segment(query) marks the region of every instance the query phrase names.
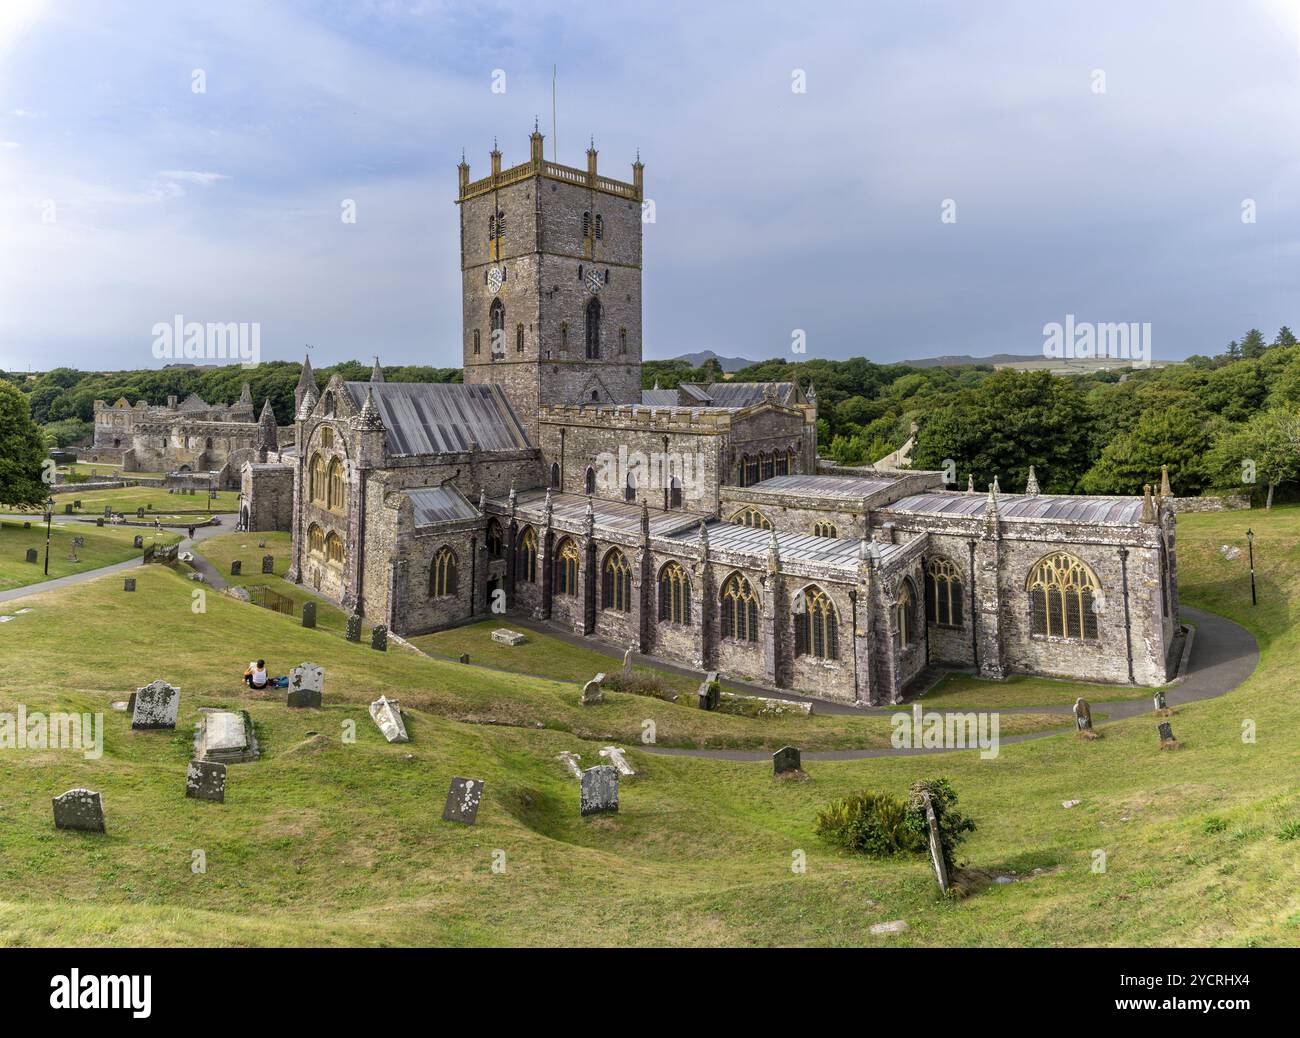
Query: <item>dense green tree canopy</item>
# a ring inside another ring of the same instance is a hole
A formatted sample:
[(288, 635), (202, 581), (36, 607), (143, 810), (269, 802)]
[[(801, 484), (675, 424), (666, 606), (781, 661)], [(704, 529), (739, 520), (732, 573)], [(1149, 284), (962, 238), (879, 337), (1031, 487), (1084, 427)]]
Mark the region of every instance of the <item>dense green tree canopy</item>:
[(26, 398), (18, 389), (9, 383), (0, 383), (0, 503), (11, 507), (37, 505), (46, 500), (48, 487), (42, 480), (42, 467), (47, 455), (41, 430), (32, 419)]

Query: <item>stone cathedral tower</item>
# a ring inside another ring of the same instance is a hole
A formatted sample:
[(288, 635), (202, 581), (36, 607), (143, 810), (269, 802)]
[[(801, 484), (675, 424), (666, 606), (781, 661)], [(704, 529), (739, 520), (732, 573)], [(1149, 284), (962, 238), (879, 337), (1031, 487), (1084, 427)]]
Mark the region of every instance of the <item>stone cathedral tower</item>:
[(500, 384), (536, 443), (540, 405), (582, 402), (640, 404), (642, 344), (641, 295), (643, 166), (637, 158), (630, 183), (598, 175), (595, 145), (588, 149), (586, 170), (556, 164), (543, 158), (543, 135), (534, 128), (528, 160), (503, 171), (499, 149), (492, 149), (490, 175), (473, 182), (464, 159), (458, 167), (463, 291), (464, 381), (468, 384)]

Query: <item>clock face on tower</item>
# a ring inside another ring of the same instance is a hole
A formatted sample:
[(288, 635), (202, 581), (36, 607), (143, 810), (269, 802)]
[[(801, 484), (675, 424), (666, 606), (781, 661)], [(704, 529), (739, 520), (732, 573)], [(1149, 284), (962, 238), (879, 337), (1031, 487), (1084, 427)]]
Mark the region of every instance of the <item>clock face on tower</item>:
[(487, 278), (488, 286), (494, 295), (499, 291), (504, 279), (501, 268), (494, 266), (488, 272)]
[(587, 288), (594, 294), (599, 292), (603, 286), (603, 281), (600, 273), (593, 269), (588, 271), (586, 278)]

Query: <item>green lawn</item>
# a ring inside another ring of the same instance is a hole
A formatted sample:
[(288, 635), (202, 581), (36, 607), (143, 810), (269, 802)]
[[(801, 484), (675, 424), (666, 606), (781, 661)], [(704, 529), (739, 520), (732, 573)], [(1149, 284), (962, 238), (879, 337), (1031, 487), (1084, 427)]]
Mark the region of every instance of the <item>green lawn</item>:
[(1071, 706), (1080, 696), (1092, 704), (1099, 702), (1149, 698), (1153, 690), (1108, 684), (1094, 684), (1025, 676), (1012, 676), (1003, 681), (981, 679), (967, 673), (949, 673), (922, 697), (922, 701), (927, 707), (966, 708), (993, 710), (1033, 706)]
[[(602, 707), (581, 708), (578, 686), (432, 660), (396, 650), (381, 654), (209, 592), (203, 613), (191, 610), (192, 583), (160, 567), (148, 567), (127, 610), (117, 579), (36, 593), (20, 603), (34, 610), (0, 626), (0, 644), (22, 652), (29, 666), (0, 669), (0, 710), (73, 707), (106, 711), (106, 750), (96, 762), (67, 751), (0, 751), (0, 941), (10, 944), (285, 944), (1026, 945), (1278, 945), (1300, 944), (1300, 840), (1283, 838), (1300, 818), (1295, 759), (1300, 700), (1293, 694), (1292, 661), (1300, 651), (1300, 509), (1276, 509), (1272, 514), (1187, 516), (1179, 520), (1178, 559), (1184, 601), (1226, 614), (1256, 631), (1264, 657), (1255, 675), (1231, 695), (1181, 707), (1171, 720), (1182, 748), (1161, 753), (1150, 715), (1106, 725), (1095, 743), (1068, 734), (1004, 746), (993, 761), (972, 752), (837, 762), (805, 760), (808, 781), (774, 781), (768, 765), (653, 755), (640, 748), (641, 721), (655, 720), (660, 742), (764, 743), (799, 726), (805, 748), (850, 723), (864, 745), (884, 718), (754, 720), (708, 713), (642, 697), (612, 695)], [(955, 901), (938, 901), (925, 858), (870, 862), (824, 846), (811, 830), (815, 811), (829, 799), (863, 787), (903, 794), (914, 779), (948, 776), (978, 828), (958, 854), (973, 866), (1027, 878)], [(267, 754), (257, 763), (232, 766), (225, 805), (186, 800), (181, 794), (190, 728), (201, 705), (244, 705), (256, 718)], [(640, 775), (623, 781), (617, 816), (579, 817), (577, 784), (553, 758), (567, 749), (591, 765), (610, 740), (625, 746)], [(274, 699), (242, 699), (239, 677), (249, 657), (261, 654), (278, 674), (303, 659), (326, 667), (325, 709), (290, 713)], [(176, 734), (130, 733), (128, 717), (106, 706), (159, 675), (184, 689)], [(109, 830), (104, 836), (54, 831), (48, 797), (79, 784), (103, 791)], [(453, 774), (487, 781), (476, 828), (441, 822), (441, 805)], [(403, 699), (413, 742), (389, 747), (370, 722), (363, 705), (381, 692)], [(1261, 606), (1252, 609), (1244, 558), (1228, 563), (1217, 550), (1249, 522), (1256, 531)], [(870, 923), (906, 919), (901, 936), (871, 936)], [(68, 651), (84, 637), (87, 615), (95, 616), (93, 651)], [(206, 853), (206, 873), (190, 870), (195, 849)], [(806, 853), (806, 872), (790, 870), (796, 851)], [(1243, 721), (1252, 721), (1258, 738), (1243, 743)], [(491, 868), (497, 850), (505, 852), (505, 872)], [(1106, 854), (1105, 872), (1092, 871), (1098, 850)]]
[(105, 463), (79, 462), (58, 466), (58, 471), (65, 474), (69, 473), (91, 477), (135, 479), (148, 478), (162, 478), (165, 474), (161, 472), (123, 471), (120, 465)]
[[(129, 515), (141, 507), (146, 507), (146, 516), (192, 512), (195, 518), (205, 517), (215, 512), (238, 512), (239, 494), (235, 491), (217, 491), (217, 498), (210, 504), (205, 490), (199, 490), (195, 495), (169, 494), (166, 488), (132, 486), (105, 490), (90, 490), (83, 492), (71, 490), (54, 495), (56, 514), (63, 514), (64, 506), (81, 499), (83, 507), (78, 514), (94, 516), (103, 513), (104, 506), (110, 506), (114, 511)], [(43, 512), (43, 505), (37, 511)]]
[[(145, 546), (155, 542), (153, 530), (143, 528), (98, 526), (79, 522), (55, 522), (52, 527), (49, 560), (49, 577), (44, 572), (46, 524), (33, 518), (30, 529), (24, 529), (21, 521), (0, 521), (0, 590), (6, 590), (97, 568), (141, 556), (144, 550), (132, 547), (134, 536), (143, 535)], [(74, 537), (79, 535), (85, 538), (84, 546), (77, 549), (78, 563), (67, 561)], [(155, 540), (164, 545), (178, 543), (179, 535), (165, 531)], [(26, 550), (35, 547), (39, 560), (34, 564), (25, 562)]]

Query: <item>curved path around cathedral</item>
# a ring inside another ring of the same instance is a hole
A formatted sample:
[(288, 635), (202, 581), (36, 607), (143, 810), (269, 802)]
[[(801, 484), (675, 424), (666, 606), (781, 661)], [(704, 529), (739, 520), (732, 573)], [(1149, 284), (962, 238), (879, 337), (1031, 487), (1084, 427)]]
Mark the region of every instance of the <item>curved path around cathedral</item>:
[[(1223, 617), (1184, 606), (1181, 615), (1196, 628), (1186, 675), (1180, 683), (1166, 688), (1167, 704), (1172, 707), (1223, 695), (1235, 689), (1253, 673), (1260, 659), (1258, 644), (1252, 634), (1243, 627)], [(820, 761), (848, 760), (970, 751), (949, 749), (898, 749), (890, 747), (853, 750), (808, 751), (801, 754), (803, 760)], [(771, 761), (772, 754), (766, 752), (686, 749), (639, 746), (638, 750), (658, 754), (735, 761)], [(1151, 713), (1151, 702), (1145, 697), (1137, 700), (1102, 701), (1092, 704), (1095, 711), (1106, 714), (1105, 723)], [(1072, 716), (1072, 706), (1056, 704), (1050, 706), (1005, 708), (997, 713), (1059, 713)], [(843, 713), (890, 714), (911, 710), (914, 704), (926, 708), (924, 698), (911, 703), (893, 707), (858, 710), (847, 707)], [(1003, 738), (998, 741), (1002, 745), (1063, 734), (1060, 728)], [(934, 706), (935, 711), (961, 713), (975, 712), (973, 708)]]

